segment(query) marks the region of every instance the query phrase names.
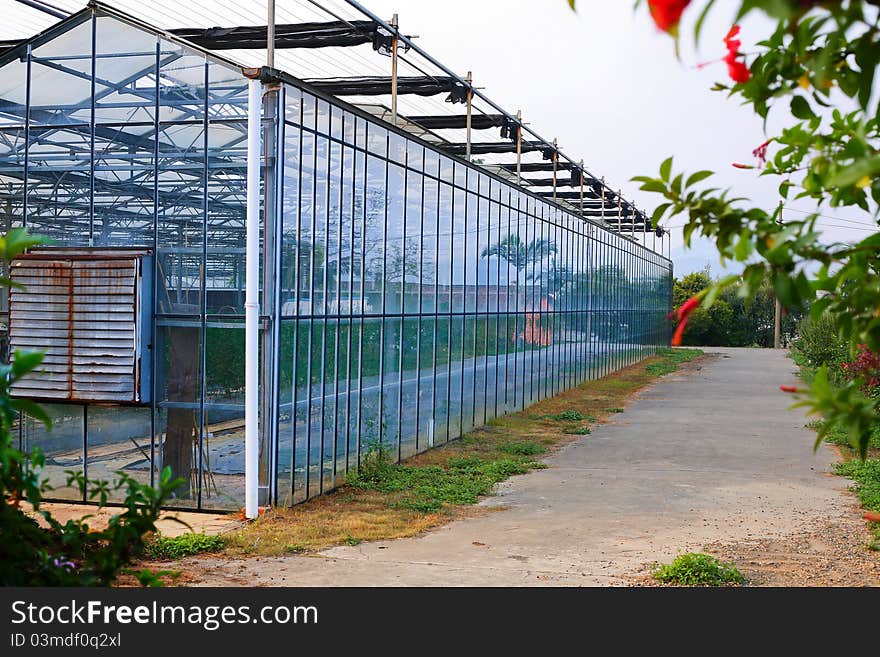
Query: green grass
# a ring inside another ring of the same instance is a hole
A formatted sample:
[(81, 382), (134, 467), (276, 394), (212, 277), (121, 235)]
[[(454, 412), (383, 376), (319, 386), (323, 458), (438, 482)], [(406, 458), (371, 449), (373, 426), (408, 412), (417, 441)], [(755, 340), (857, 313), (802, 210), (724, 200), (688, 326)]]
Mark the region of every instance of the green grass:
[(857, 459), (835, 464), (836, 474), (850, 478), (855, 482), (854, 488), (858, 498), (863, 507), (869, 510), (880, 512), (880, 459), (868, 459), (864, 461)]
[[(834, 425), (827, 428), (825, 439), (826, 442), (840, 446), (852, 448), (853, 446), (850, 436), (846, 430), (839, 426)], [(872, 427), (868, 445), (868, 449), (880, 449), (880, 425)], [(825, 420), (817, 420), (807, 425), (808, 427), (818, 431), (822, 429), (825, 425)]]
[(574, 426), (565, 429), (563, 433), (570, 435), (591, 435), (591, 426), (582, 426), (580, 427)]
[(355, 488), (378, 491), (387, 494), (401, 494), (392, 506), (424, 513), (434, 513), (440, 510), (444, 504), (457, 505), (475, 504), (480, 496), (488, 494), (493, 485), (511, 476), (525, 473), (546, 466), (522, 455), (521, 451), (532, 452), (537, 444), (519, 443), (504, 443), (521, 452), (512, 452), (510, 458), (488, 460), (477, 457), (452, 458), (444, 465), (411, 466), (392, 463), (385, 448), (376, 444), (370, 445), (363, 459), (360, 470), (351, 475), (348, 483)]
[(609, 408), (605, 409), (605, 412), (610, 413), (623, 413), (625, 409), (621, 407), (611, 407), (613, 408)]
[(671, 564), (660, 565), (651, 573), (654, 578), (663, 583), (690, 586), (720, 586), (732, 584), (741, 584), (745, 582), (745, 578), (733, 564), (722, 563), (716, 558), (710, 555), (699, 553), (688, 553), (677, 556)]
[(555, 421), (562, 422), (568, 422), (585, 420), (596, 421), (596, 417), (588, 416), (576, 410), (567, 410), (562, 412), (554, 414), (548, 414), (537, 416), (534, 419)]
[(147, 548), (146, 552), (148, 557), (157, 560), (173, 560), (204, 552), (212, 552), (221, 550), (226, 546), (226, 541), (223, 537), (194, 533), (188, 533), (173, 537), (158, 535), (147, 543)]
[(658, 362), (651, 364), (646, 367), (646, 372), (652, 376), (659, 377), (676, 371), (681, 364), (688, 362), (703, 354), (702, 350), (681, 348), (675, 349), (664, 348), (659, 350), (656, 355), (663, 359)]
[(533, 441), (509, 441), (499, 445), (498, 450), (508, 454), (523, 456), (532, 456), (542, 454), (547, 450), (545, 448)]
[[(854, 481), (854, 490), (862, 506), (866, 509), (871, 511), (880, 512), (880, 459), (868, 459), (864, 461), (857, 458), (846, 462), (835, 464), (836, 474), (850, 478)], [(880, 550), (880, 523), (870, 523), (874, 539), (866, 546), (872, 550)]]

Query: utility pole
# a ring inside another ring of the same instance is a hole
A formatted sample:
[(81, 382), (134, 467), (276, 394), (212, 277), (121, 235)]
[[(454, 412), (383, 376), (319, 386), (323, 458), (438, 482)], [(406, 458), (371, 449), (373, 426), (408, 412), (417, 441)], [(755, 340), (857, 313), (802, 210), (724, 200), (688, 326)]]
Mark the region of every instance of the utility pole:
[[(775, 297), (774, 338), (774, 349), (781, 349), (781, 305), (779, 300)], [(783, 204), (780, 200), (778, 211), (778, 222), (781, 226), (782, 222), (782, 210)]]

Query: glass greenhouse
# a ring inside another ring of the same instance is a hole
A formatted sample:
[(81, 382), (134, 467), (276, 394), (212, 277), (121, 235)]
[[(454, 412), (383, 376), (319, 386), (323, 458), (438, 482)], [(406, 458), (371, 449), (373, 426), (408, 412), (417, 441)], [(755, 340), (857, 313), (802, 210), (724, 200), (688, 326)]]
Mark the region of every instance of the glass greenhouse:
[[(294, 504), (338, 486), (374, 440), (402, 459), (460, 436), (487, 421), (642, 359), (668, 343), (672, 264), (646, 244), (654, 232), (645, 216), (546, 144), (524, 141), (510, 114), (500, 122), (520, 141), (516, 167), (481, 156), (469, 133), (480, 121), (469, 113), (466, 153), (426, 127), (429, 118), (406, 120), (345, 99), (338, 86), (299, 79), (272, 68), (245, 69), (190, 37), (179, 37), (101, 4), (94, 4), (0, 54), (0, 183), (4, 231), (21, 225), (54, 241), (12, 264), (11, 275), (28, 289), (2, 298), (4, 357), (16, 348), (51, 346), (45, 367), (20, 393), (41, 400), (55, 421), (51, 432), (27, 417), (18, 424), (22, 448), (41, 447), (56, 498), (73, 499), (81, 494), (66, 484), (66, 470), (82, 471), (88, 478), (111, 478), (118, 469), (150, 482), (166, 464), (189, 482), (180, 488), (173, 505), (206, 509), (241, 508), (245, 499), (246, 318), (249, 89), (256, 78), (260, 89), (259, 234), (259, 504)], [(522, 177), (528, 171), (548, 171), (552, 163), (552, 193)], [(513, 153), (509, 136), (495, 152)], [(442, 87), (454, 96), (460, 79)]]

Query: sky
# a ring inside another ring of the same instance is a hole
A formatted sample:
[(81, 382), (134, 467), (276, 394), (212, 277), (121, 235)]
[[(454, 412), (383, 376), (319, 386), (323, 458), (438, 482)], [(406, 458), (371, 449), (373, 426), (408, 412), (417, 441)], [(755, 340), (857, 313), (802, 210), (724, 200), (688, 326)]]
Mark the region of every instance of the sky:
[[(718, 173), (704, 184), (726, 188), (768, 210), (778, 205), (777, 180), (731, 167), (732, 162), (755, 164), (751, 151), (784, 126), (785, 112), (771, 113), (767, 126), (737, 99), (709, 90), (715, 81), (726, 81), (726, 68), (719, 62), (697, 70), (696, 63), (718, 60), (724, 53), (723, 36), (728, 33), (738, 1), (717, 2), (704, 29), (700, 52), (695, 52), (692, 27), (705, 1), (696, 0), (684, 14), (680, 60), (676, 58), (672, 39), (655, 28), (645, 7), (633, 11), (633, 0), (578, 0), (576, 14), (562, 0), (360, 0), (369, 10), (387, 19), (397, 12), (402, 33), (418, 36), (418, 45), (461, 76), (472, 70), (475, 84), (508, 112), (522, 110), (524, 120), (548, 141), (556, 137), (563, 152), (575, 159), (583, 158), (587, 168), (650, 215), (660, 200), (659, 195), (641, 192), (630, 179), (636, 175), (655, 175), (666, 156), (675, 155), (675, 171), (709, 169)], [(210, 12), (212, 24), (239, 24), (243, 14), (262, 22), (267, 0), (201, 0), (180, 5), (153, 0), (154, 9), (126, 0), (105, 0), (137, 13), (160, 16), (163, 23), (193, 22)], [(725, 270), (711, 241), (695, 239), (692, 250), (684, 249), (681, 227), (685, 220), (680, 216), (663, 224), (672, 231), (672, 255), (677, 276), (709, 267), (713, 274), (739, 270), (729, 262)], [(826, 241), (854, 241), (867, 236), (869, 218), (858, 210), (824, 209), (820, 222)], [(30, 34), (55, 21), (12, 0), (0, 0), (0, 8), (8, 20), (0, 24), (0, 39)], [(741, 35), (746, 53), (773, 28), (767, 19), (755, 14), (743, 20)], [(787, 202), (784, 217), (795, 220), (814, 208), (809, 200)], [(75, 11), (85, 5), (85, 0), (53, 0), (64, 11)], [(276, 0), (281, 17), (286, 3), (292, 10), (293, 0)], [(169, 5), (177, 6), (179, 17), (171, 16)], [(309, 55), (294, 50), (298, 62)], [(342, 0), (322, 0), (331, 5)]]
[[(546, 139), (558, 138), (561, 149), (574, 158), (583, 157), (588, 170), (606, 179), (649, 214), (659, 202), (659, 195), (639, 191), (631, 176), (656, 174), (663, 159), (675, 155), (675, 170), (711, 169), (718, 173), (706, 185), (732, 188), (736, 196), (748, 197), (765, 210), (774, 208), (779, 200), (776, 179), (730, 166), (734, 162), (753, 164), (752, 150), (784, 125), (784, 113), (770, 115), (766, 134), (761, 120), (735, 98), (709, 90), (714, 82), (726, 80), (726, 67), (720, 62), (698, 70), (694, 64), (717, 59), (725, 53), (722, 40), (732, 23), (737, 2), (718, 2), (704, 29), (699, 52), (695, 52), (692, 24), (703, 3), (697, 2), (686, 12), (682, 28), (681, 61), (676, 59), (672, 39), (655, 28), (645, 8), (633, 11), (633, 1), (579, 0), (576, 15), (563, 0), (363, 0), (366, 7), (385, 19), (397, 12), (403, 33), (418, 35), (419, 45), (456, 72), (473, 71), (474, 79), (487, 95), (511, 112), (521, 108), (524, 118)], [(730, 266), (725, 270), (711, 241), (696, 239), (693, 250), (684, 249), (681, 234), (682, 217), (666, 222), (673, 232), (672, 253), (677, 276), (709, 267), (714, 275), (739, 269)], [(827, 241), (854, 241), (869, 234), (852, 223), (869, 221), (859, 210), (823, 210), (830, 218), (821, 220)], [(766, 19), (756, 14), (741, 22), (744, 52), (773, 28)], [(783, 216), (797, 218), (815, 207), (809, 200), (790, 201)]]

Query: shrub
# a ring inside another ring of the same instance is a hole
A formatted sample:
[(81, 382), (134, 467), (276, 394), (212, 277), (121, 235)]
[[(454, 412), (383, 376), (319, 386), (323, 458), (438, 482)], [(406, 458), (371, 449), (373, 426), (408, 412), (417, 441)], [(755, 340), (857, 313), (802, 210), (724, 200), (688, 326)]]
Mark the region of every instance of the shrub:
[(745, 578), (734, 565), (720, 562), (717, 558), (706, 554), (698, 553), (688, 553), (677, 556), (671, 564), (658, 566), (652, 573), (653, 577), (659, 581), (665, 583), (692, 586), (719, 586), (729, 584), (741, 584), (745, 582)]
[(815, 368), (825, 365), (829, 366), (830, 371), (839, 373), (840, 366), (849, 359), (849, 349), (847, 345), (839, 336), (835, 322), (829, 314), (824, 314), (817, 319), (805, 318), (798, 326), (798, 336), (793, 342), (791, 348), (792, 354), (796, 362), (800, 365)]

